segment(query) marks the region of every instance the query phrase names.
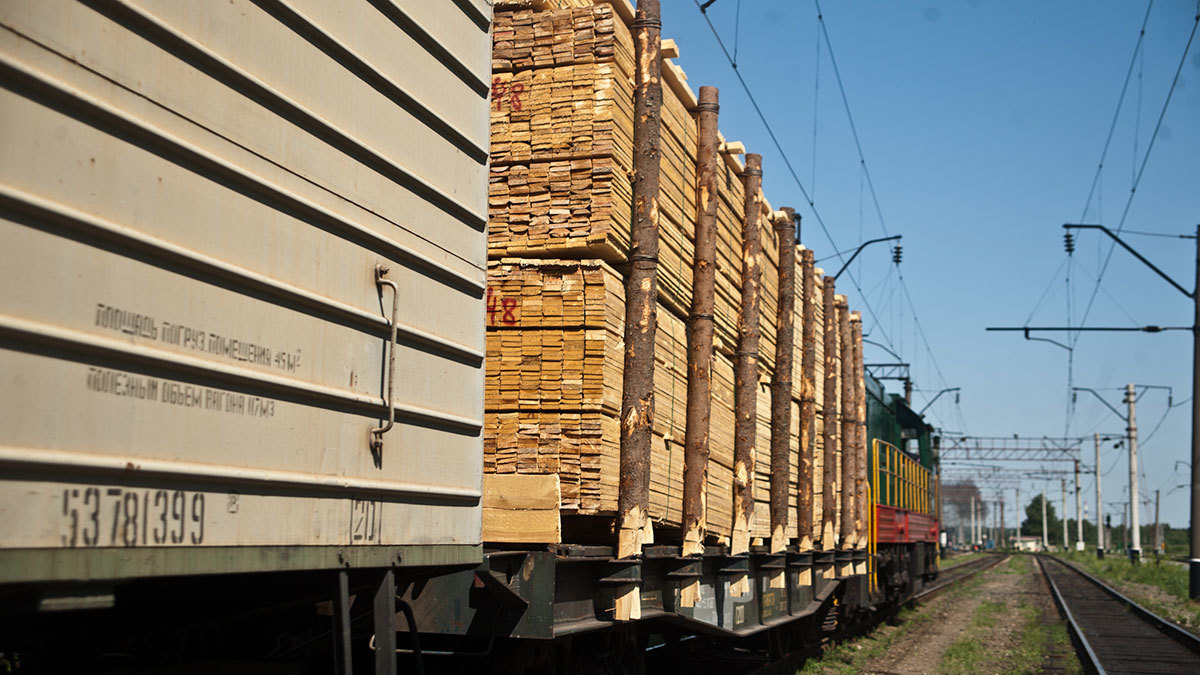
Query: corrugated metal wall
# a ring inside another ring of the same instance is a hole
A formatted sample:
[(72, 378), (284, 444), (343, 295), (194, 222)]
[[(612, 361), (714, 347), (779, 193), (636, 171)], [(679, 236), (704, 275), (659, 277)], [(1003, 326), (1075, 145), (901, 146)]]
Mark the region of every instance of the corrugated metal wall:
[[(167, 558), (134, 554), (164, 547), (280, 547), (329, 547), (380, 544), (432, 547), (401, 562), (466, 559), (478, 554), (481, 457), (490, 6), (483, 2), (265, 0), (220, 2), (24, 0), (0, 3), (0, 390), (0, 579), (174, 573)], [(400, 290), (395, 385), (396, 422), (377, 457), (369, 448), (369, 430), (384, 418), (391, 291), (376, 284), (375, 268), (382, 263)], [(261, 565), (227, 555), (182, 571), (229, 571)], [(324, 566), (329, 556), (304, 558), (296, 553), (291, 565)], [(84, 551), (109, 548), (103, 572)], [(363, 564), (396, 557), (353, 550)], [(31, 559), (18, 549), (46, 549)]]

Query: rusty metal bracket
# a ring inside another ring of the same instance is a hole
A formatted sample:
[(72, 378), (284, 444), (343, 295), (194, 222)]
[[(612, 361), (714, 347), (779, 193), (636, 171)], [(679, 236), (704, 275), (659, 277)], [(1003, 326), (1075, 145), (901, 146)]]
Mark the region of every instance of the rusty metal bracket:
[(376, 459), (377, 465), (382, 459), (383, 440), (382, 436), (394, 426), (395, 412), (393, 401), (395, 374), (395, 352), (397, 340), (397, 325), (399, 298), (398, 285), (393, 281), (386, 278), (389, 269), (380, 263), (375, 266), (375, 280), (381, 295), (384, 285), (392, 288), (392, 309), (389, 321), (389, 336), (387, 350), (387, 382), (385, 390), (384, 404), (387, 410), (387, 418), (384, 425), (370, 429), (370, 448)]

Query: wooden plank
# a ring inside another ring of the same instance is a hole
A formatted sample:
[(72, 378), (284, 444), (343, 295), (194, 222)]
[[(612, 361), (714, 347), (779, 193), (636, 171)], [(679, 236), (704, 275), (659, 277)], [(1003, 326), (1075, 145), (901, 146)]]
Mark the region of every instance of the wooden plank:
[(511, 474), (503, 475), (491, 474), (484, 476), (482, 505), (487, 508), (526, 510), (557, 510), (559, 501), (559, 480), (556, 474)]
[(505, 508), (484, 507), (482, 511), (483, 533), (483, 541), (489, 543), (518, 543), (527, 544), (560, 543), (562, 539), (559, 512), (555, 510), (516, 510)]
[(483, 510), (482, 517), (483, 541), (491, 543), (561, 543), (559, 476), (555, 474), (485, 474), (483, 478)]

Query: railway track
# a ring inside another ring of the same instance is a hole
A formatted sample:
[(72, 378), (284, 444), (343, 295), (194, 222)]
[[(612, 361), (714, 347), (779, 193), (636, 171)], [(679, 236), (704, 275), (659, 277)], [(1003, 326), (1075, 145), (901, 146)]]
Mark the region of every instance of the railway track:
[(937, 581), (931, 586), (914, 595), (910, 601), (912, 604), (930, 600), (948, 588), (981, 572), (1008, 560), (1010, 555), (996, 555), (989, 555), (954, 567), (942, 573)]
[(1054, 600), (1065, 620), (1081, 664), (1087, 672), (1160, 673), (1200, 673), (1200, 638), (1180, 628), (1140, 606), (1094, 577), (1069, 564), (1047, 556), (1038, 556), (1039, 565), (1051, 589)]
[[(721, 659), (729, 660), (710, 671), (703, 669), (699, 672), (741, 673), (745, 675), (791, 675), (810, 658), (819, 658), (822, 650), (817, 646), (812, 646), (774, 659), (747, 653), (725, 652), (718, 655), (709, 664), (721, 663)], [(1009, 559), (1009, 555), (990, 555), (958, 565), (942, 574), (935, 584), (914, 595), (906, 602), (913, 604), (929, 601), (942, 592), (964, 581)], [(867, 635), (880, 625), (887, 617), (881, 613), (868, 622), (856, 625), (829, 637), (830, 642), (838, 642)]]

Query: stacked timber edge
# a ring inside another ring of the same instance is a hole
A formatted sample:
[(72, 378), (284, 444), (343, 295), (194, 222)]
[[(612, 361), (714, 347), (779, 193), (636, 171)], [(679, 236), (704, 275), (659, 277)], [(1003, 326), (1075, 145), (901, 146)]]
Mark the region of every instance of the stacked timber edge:
[[(634, 54), (630, 8), (625, 2), (498, 3), (494, 31), (489, 210), (484, 486), (500, 496), (485, 496), (484, 540), (499, 543), (616, 543), (620, 476), (620, 439), (627, 281), (630, 270), (632, 213)], [(680, 545), (688, 536), (693, 552), (715, 544), (731, 551), (735, 529), (735, 366), (739, 357), (745, 232), (756, 231), (760, 242), (757, 323), (760, 338), (743, 379), (756, 393), (746, 421), (745, 510), (742, 549), (763, 546), (794, 551), (834, 550), (842, 539), (842, 443), (866, 453), (841, 426), (856, 419), (841, 416), (843, 340), (834, 310), (832, 326), (825, 325), (824, 287), (833, 288), (804, 247), (788, 255), (789, 275), (779, 270), (784, 212), (774, 212), (759, 188), (747, 195), (743, 147), (717, 135), (709, 201), (701, 198), (699, 104), (679, 66), (664, 57), (655, 328), (648, 516), (653, 528), (642, 541)], [(710, 309), (712, 342), (707, 369), (709, 422), (705, 463), (698, 526), (684, 532), (685, 438), (688, 432), (689, 318), (693, 316), (697, 221), (706, 205), (713, 210), (713, 277)], [(790, 373), (776, 374), (778, 330), (790, 324), (796, 333), (789, 346)], [(789, 323), (779, 316), (782, 277), (792, 299)], [(779, 418), (787, 428), (772, 433), (772, 404)], [(857, 534), (862, 520), (851, 514), (845, 526)], [(847, 352), (846, 380), (856, 375)], [(519, 516), (498, 513), (506, 508), (521, 510)], [(826, 422), (826, 400), (834, 405)]]

